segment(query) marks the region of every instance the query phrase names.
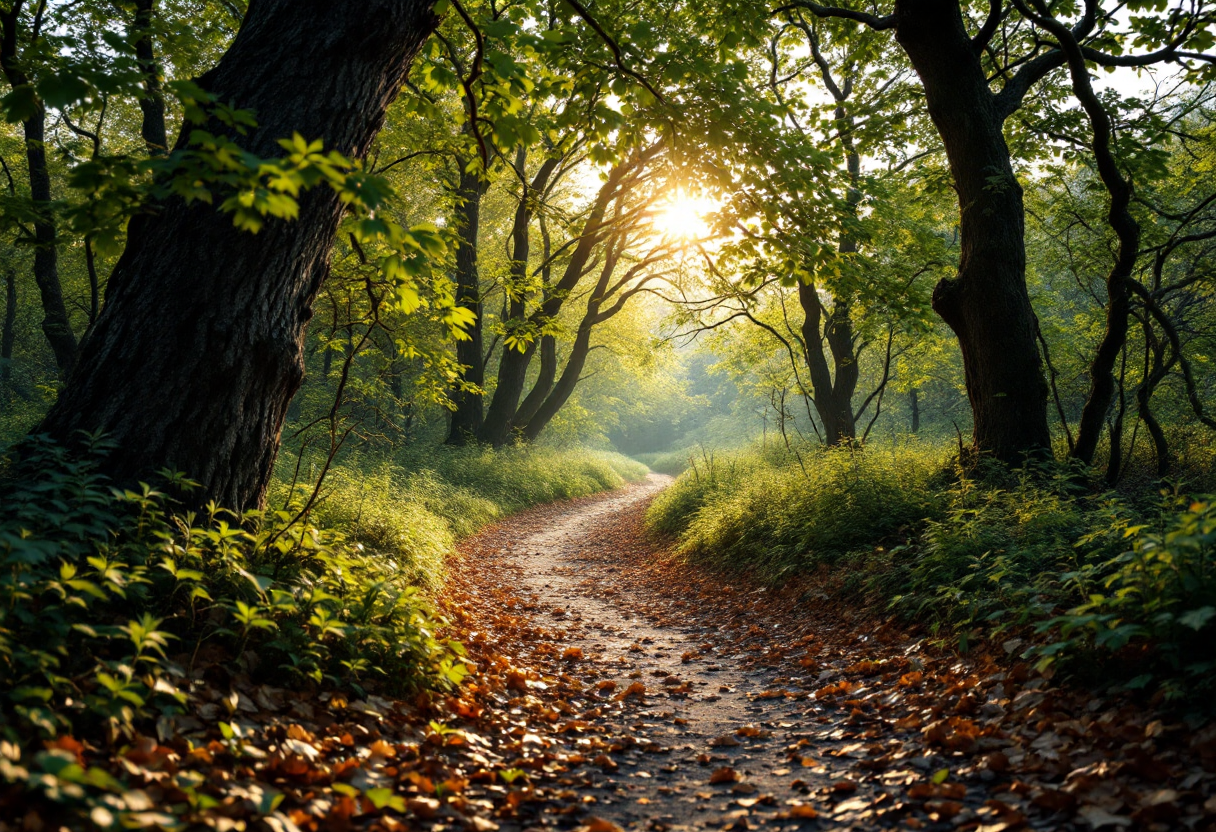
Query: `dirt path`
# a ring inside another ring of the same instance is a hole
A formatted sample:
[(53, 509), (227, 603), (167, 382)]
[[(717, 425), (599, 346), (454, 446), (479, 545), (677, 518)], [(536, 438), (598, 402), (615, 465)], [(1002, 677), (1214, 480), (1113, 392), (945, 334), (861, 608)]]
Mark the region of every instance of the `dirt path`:
[(498, 819), (505, 830), (580, 826), (591, 832), (628, 829), (963, 829), (991, 832), (1019, 829), (1175, 829), (1188, 812), (1188, 827), (1202, 830), (1213, 775), (1187, 762), (1184, 726), (1152, 721), (1151, 713), (1057, 690), (1025, 666), (983, 655), (964, 663), (878, 616), (841, 609), (810, 589), (773, 593), (752, 585), (724, 586), (724, 579), (666, 557), (642, 531), (644, 507), (671, 480), (653, 474), (647, 481), (605, 496), (539, 509), (499, 525), (468, 542), (454, 578), (466, 639), (501, 693), (489, 700), (504, 713), (489, 720), (522, 740), (500, 749), (506, 763), (529, 773), (526, 793)]
[[(627, 728), (637, 747), (622, 754), (616, 771), (606, 772), (597, 784), (597, 815), (627, 826), (643, 823), (674, 825), (768, 814), (790, 807), (762, 799), (776, 791), (786, 791), (792, 778), (785, 746), (812, 739), (821, 751), (823, 738), (804, 723), (806, 704), (785, 697), (759, 698), (776, 685), (774, 672), (743, 671), (737, 650), (712, 644), (718, 628), (696, 621), (658, 623), (636, 606), (627, 586), (620, 586), (620, 569), (602, 552), (606, 522), (644, 501), (669, 483), (670, 478), (653, 474), (645, 483), (566, 514), (550, 529), (531, 534), (502, 550), (501, 566), (513, 571), (518, 589), (550, 604), (564, 644), (582, 650), (587, 661), (602, 666), (604, 675), (622, 679), (613, 690), (617, 694), (638, 682), (646, 686), (647, 707), (638, 708)], [(731, 766), (741, 782), (723, 781), (732, 788), (713, 789), (707, 782), (706, 763), (716, 769)], [(798, 775), (812, 784), (831, 784), (827, 771)], [(735, 736), (739, 728), (756, 736)]]

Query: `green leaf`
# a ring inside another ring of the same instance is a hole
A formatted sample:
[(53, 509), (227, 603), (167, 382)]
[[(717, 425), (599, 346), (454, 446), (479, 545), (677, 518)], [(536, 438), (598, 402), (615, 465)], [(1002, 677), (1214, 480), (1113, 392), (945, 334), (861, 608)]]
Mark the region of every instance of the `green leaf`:
[(1209, 606), (1206, 606), (1190, 611), (1178, 617), (1177, 622), (1196, 631), (1200, 630), (1214, 617), (1216, 617), (1216, 607)]

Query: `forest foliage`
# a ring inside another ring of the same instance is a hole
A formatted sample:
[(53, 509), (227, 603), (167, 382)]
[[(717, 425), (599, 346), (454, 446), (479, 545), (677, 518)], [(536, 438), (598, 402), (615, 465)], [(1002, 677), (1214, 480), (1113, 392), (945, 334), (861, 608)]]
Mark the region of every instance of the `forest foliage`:
[(624, 453), (680, 478), (653, 503), (649, 522), (687, 557), (782, 583), (821, 578), (845, 597), (877, 602), (959, 640), (1025, 639), (1018, 655), (1188, 702), (1209, 694), (1216, 675), (1216, 561), (1211, 396), (1216, 387), (1216, 161), (1214, 12), (1207, 0), (1057, 3), (1036, 0), (752, 3), (370, 0), (361, 11), (317, 0), (10, 0), (0, 4), (0, 190), (0, 440), (7, 449), (0, 487), (0, 656), (7, 737), (23, 746), (66, 729), (115, 738), (183, 707), (194, 657), (213, 649), (250, 672), (284, 673), (303, 690), (334, 686), (399, 694), (460, 683), (461, 660), (430, 603), (456, 540), (521, 508), (612, 488), (646, 473)]

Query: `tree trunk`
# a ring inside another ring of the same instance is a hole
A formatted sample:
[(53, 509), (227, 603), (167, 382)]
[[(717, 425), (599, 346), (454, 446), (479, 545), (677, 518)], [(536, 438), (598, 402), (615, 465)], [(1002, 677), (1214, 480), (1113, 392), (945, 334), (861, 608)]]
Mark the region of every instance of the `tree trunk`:
[[(56, 223), (49, 208), (52, 197), (52, 191), (45, 146), (46, 109), (39, 104), (36, 112), (22, 123), (24, 136), (31, 198), (37, 217), (34, 222), (35, 249), (33, 271), (40, 295), (44, 316), (42, 327), (54, 354), (60, 378), (65, 379), (71, 372), (77, 359), (78, 346), (64, 302), (59, 275)], [(10, 3), (10, 8), (0, 19), (3, 26), (3, 36), (0, 42), (0, 61), (6, 78), (14, 89), (31, 84), (18, 54), (19, 30), (23, 1)], [(36, 30), (30, 33), (31, 41), (37, 42), (41, 33)]]
[(917, 388), (912, 388), (909, 392), (909, 397), (911, 413), (911, 433), (915, 435), (919, 432), (920, 422), (919, 392)]
[(2, 329), (0, 329), (0, 392), (6, 400), (10, 394), (11, 382), (12, 358), (16, 335), (15, 328), (17, 305), (16, 271), (10, 267), (5, 269), (5, 293), (6, 303)]
[(168, 143), (165, 116), (166, 110), (160, 74), (160, 69), (155, 57), (155, 48), (153, 38), (153, 29), (156, 0), (135, 0), (136, 11), (132, 32), (138, 67), (144, 78), (145, 93), (138, 101), (142, 113), (141, 134), (149, 154), (155, 156), (167, 153)]
[(23, 123), (32, 200), (39, 214), (34, 223), (35, 245), (33, 269), (36, 284), (39, 290), (44, 317), (41, 326), (54, 354), (60, 378), (65, 380), (72, 371), (78, 357), (78, 344), (70, 322), (63, 295), (58, 266), (57, 227), (49, 208), (52, 196), (51, 183), (45, 148), (45, 110), (41, 109)]
[[(524, 439), (534, 441), (568, 401), (579, 381), (591, 348), (590, 339), (593, 328), (607, 320), (621, 310), (631, 293), (626, 293), (609, 309), (600, 311), (610, 292), (609, 287), (620, 256), (619, 237), (609, 242), (597, 282), (589, 294), (584, 314), (565, 366), (555, 384), (550, 377), (545, 385), (546, 395), (536, 404), (534, 412), (529, 414), (526, 421), (521, 414), (519, 422)], [(551, 361), (552, 373), (556, 374), (557, 360), (555, 342)]]
[[(580, 379), (590, 348), (590, 339), (593, 323), (585, 320), (579, 331), (571, 348), (571, 353), (560, 377), (536, 412), (521, 430), (528, 441), (534, 441), (557, 414), (569, 399)], [(594, 318), (594, 313), (589, 313), (588, 318)]]
[[(1090, 366), (1091, 387), (1079, 424), (1073, 457), (1091, 465), (1102, 431), (1102, 424), (1116, 392), (1114, 368), (1121, 352), (1126, 366), (1126, 344), (1130, 312), (1130, 282), (1139, 255), (1140, 227), (1129, 210), (1133, 193), (1132, 183), (1120, 171), (1113, 144), (1113, 126), (1109, 115), (1092, 86), (1081, 48), (1067, 28), (1055, 21), (1043, 21), (1044, 25), (1055, 34), (1067, 56), (1074, 94), (1089, 118), (1093, 139), (1091, 146), (1099, 175), (1109, 194), (1108, 223), (1119, 240), (1118, 250), (1107, 279), (1106, 328)], [(1112, 466), (1111, 483), (1117, 481), (1119, 468), (1116, 452), (1120, 443), (1124, 409), (1121, 405), (1115, 424), (1121, 430), (1111, 432)], [(1121, 377), (1117, 388), (1122, 399), (1123, 382)]]
[[(64, 442), (78, 430), (104, 431), (117, 446), (105, 463), (106, 472), (123, 484), (165, 466), (185, 472), (203, 486), (189, 497), (195, 507), (212, 500), (239, 511), (263, 505), (287, 407), (302, 380), (304, 337), (313, 299), (328, 270), (328, 256), (345, 207), (333, 190), (318, 188), (301, 197), (298, 220), (271, 220), (257, 236), (236, 230), (230, 218), (208, 206), (169, 199), (131, 222), (127, 247), (108, 283), (105, 306), (66, 389), (38, 429)], [(257, 112), (259, 128), (233, 139), (255, 155), (278, 156), (277, 140), (297, 132), (353, 157), (365, 156), (405, 78), (412, 59), (437, 22), (428, 0), (370, 0), (357, 6), (312, 0), (255, 0), (227, 54), (199, 83), (220, 100)]]
[(531, 390), (520, 405), (514, 420), (517, 425), (524, 425), (530, 422), (550, 393), (556, 380), (558, 363), (556, 337), (552, 335), (543, 335), (539, 347), (540, 361), (539, 372)]
[[(522, 350), (504, 343), (498, 371), (496, 388), (486, 413), (479, 439), (496, 447), (502, 446), (510, 439), (519, 405), (526, 383), (528, 368), (537, 347), (537, 339), (532, 339)], [(512, 235), (513, 242), (510, 281), (512, 292), (507, 323), (528, 328), (537, 322), (526, 316), (526, 302), (525, 293), (528, 280), (530, 249), (530, 223), (537, 207), (534, 195), (542, 192), (559, 163), (557, 158), (544, 160), (530, 186), (524, 187), (514, 219)], [(526, 174), (522, 152), (517, 167), (522, 176)]]
[(1025, 283), (1024, 211), (1022, 189), (1012, 171), (1009, 151), (1002, 132), (1003, 118), (967, 32), (956, 0), (896, 0), (896, 36), (921, 79), (931, 117), (945, 146), (960, 207), (960, 263), (957, 277), (940, 281), (933, 294), (933, 308), (959, 337), (968, 394), (973, 411), (975, 451), (1014, 464), (1051, 448), (1046, 409), (1048, 392), (1035, 339), (1035, 320)]
[(798, 287), (799, 301), (804, 313), (802, 336), (805, 357), (813, 391), (815, 408), (824, 427), (824, 441), (827, 445), (850, 444), (856, 439), (856, 431), (852, 401), (859, 375), (858, 366), (853, 350), (852, 328), (847, 306), (836, 308), (827, 314), (826, 339), (833, 358), (835, 373), (834, 378), (824, 348), (825, 333), (820, 332), (824, 311), (815, 285), (800, 283)]
[[(457, 194), (460, 223), (460, 235), (456, 255), (457, 304), (473, 313), (474, 321), (465, 331), (470, 338), (456, 342), (457, 361), (466, 368), (462, 374), (462, 381), (482, 389), (484, 382), (484, 355), (483, 314), (478, 263), (478, 237), (480, 226), (480, 203), (484, 189), (478, 175), (465, 170), (464, 160), (458, 160), (461, 170)], [(484, 393), (457, 389), (453, 397), (456, 407), (452, 413), (446, 445), (463, 445), (474, 439), (482, 427), (484, 415)]]

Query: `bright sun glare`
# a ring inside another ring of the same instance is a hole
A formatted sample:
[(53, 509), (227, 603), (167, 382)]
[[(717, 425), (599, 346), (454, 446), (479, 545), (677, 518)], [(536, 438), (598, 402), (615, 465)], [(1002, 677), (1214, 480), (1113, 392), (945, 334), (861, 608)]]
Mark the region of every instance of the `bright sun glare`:
[(660, 205), (655, 218), (655, 228), (665, 237), (671, 237), (688, 240), (707, 236), (710, 230), (703, 217), (713, 209), (712, 201), (703, 197), (692, 197), (685, 194), (681, 189), (668, 196)]

